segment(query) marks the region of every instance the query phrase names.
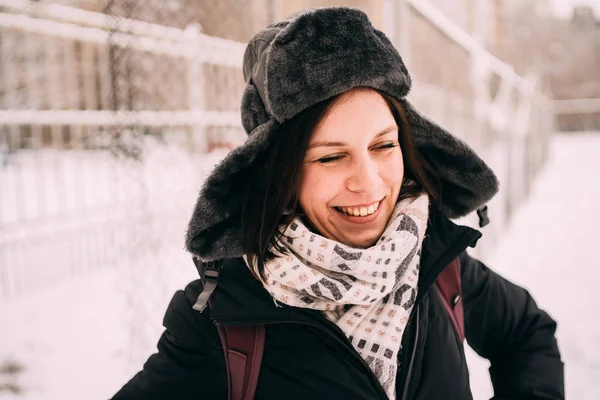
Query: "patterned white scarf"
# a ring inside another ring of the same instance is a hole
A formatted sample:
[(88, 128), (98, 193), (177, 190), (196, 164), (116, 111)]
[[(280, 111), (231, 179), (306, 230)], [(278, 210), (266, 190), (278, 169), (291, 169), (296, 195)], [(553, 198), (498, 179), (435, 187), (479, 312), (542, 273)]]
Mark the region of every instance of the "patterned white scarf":
[(404, 199), (397, 204), (386, 228), (377, 243), (368, 249), (356, 249), (326, 238), (312, 232), (298, 219), (294, 220), (286, 230), (280, 242), (289, 251), (284, 255), (276, 258), (265, 265), (266, 279), (264, 286), (275, 300), (291, 306), (322, 310), (328, 318), (340, 327), (380, 381), (390, 399), (395, 398), (397, 359), (401, 344), (401, 339), (416, 298), (421, 245), (427, 225), (429, 204), (428, 197), (425, 193), (417, 198)]

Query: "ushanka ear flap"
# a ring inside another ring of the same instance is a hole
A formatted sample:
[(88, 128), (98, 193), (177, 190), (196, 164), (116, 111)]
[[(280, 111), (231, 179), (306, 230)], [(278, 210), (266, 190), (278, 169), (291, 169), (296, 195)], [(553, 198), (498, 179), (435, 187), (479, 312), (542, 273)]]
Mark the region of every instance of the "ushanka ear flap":
[(415, 110), (409, 102), (402, 100), (402, 104), (416, 145), (420, 153), (439, 175), (442, 186), (441, 210), (448, 218), (457, 218), (462, 217), (479, 208), (492, 198), (498, 191), (498, 181), (494, 173), (485, 163), (468, 145), (425, 117)]
[(241, 105), (242, 117), (242, 124), (246, 132), (250, 134), (259, 126), (263, 124), (269, 120), (269, 116), (261, 99), (259, 92), (255, 85), (250, 82), (248, 82), (243, 92)]
[(204, 262), (222, 258), (224, 254), (233, 257), (244, 255), (244, 241), (241, 229), (240, 214), (242, 198), (247, 189), (249, 165), (267, 149), (277, 128), (277, 122), (269, 120), (252, 131), (245, 143), (231, 151), (217, 166), (205, 181), (198, 198), (186, 235), (186, 246), (188, 251), (199, 256)]

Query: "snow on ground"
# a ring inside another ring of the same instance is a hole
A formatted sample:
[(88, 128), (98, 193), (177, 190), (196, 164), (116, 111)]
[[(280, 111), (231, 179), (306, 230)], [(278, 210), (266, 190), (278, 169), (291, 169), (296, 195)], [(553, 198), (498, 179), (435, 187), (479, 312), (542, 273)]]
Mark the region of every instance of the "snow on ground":
[(23, 372), (12, 376), (8, 374), (0, 375), (0, 386), (12, 384), (23, 389), (20, 395), (0, 391), (0, 398), (13, 399), (106, 399), (124, 379), (122, 368), (125, 355), (119, 351), (127, 339), (127, 333), (119, 319), (124, 302), (124, 294), (115, 290), (117, 275), (115, 269), (96, 271), (37, 293), (33, 293), (8, 304), (1, 304), (0, 363), (16, 362), (24, 368)]
[[(549, 162), (542, 171), (529, 198), (519, 209), (496, 249), (489, 257), (482, 257), (490, 267), (512, 281), (527, 288), (541, 308), (545, 309), (558, 323), (557, 335), (565, 366), (567, 398), (577, 400), (598, 399), (600, 392), (600, 326), (598, 300), (596, 296), (600, 287), (600, 261), (598, 257), (598, 239), (600, 235), (600, 215), (598, 207), (600, 196), (600, 132), (569, 136), (557, 136), (553, 139)], [(471, 352), (470, 359), (475, 399), (491, 398), (491, 387), (487, 378), (487, 364)]]
[[(0, 400), (71, 400), (108, 398), (140, 368), (144, 359), (151, 353), (160, 332), (161, 319), (173, 291), (195, 277), (192, 264), (180, 248), (170, 246), (155, 267), (142, 269), (149, 264), (137, 254), (137, 266), (130, 265), (87, 272), (71, 279), (0, 302)], [(600, 390), (600, 323), (596, 317), (597, 301), (592, 297), (600, 285), (600, 273), (596, 269), (600, 264), (593, 253), (600, 225), (596, 204), (600, 194), (600, 156), (600, 133), (576, 136), (558, 136), (553, 139), (551, 158), (539, 177), (528, 201), (522, 205), (494, 253), (483, 257), (488, 265), (506, 277), (528, 288), (542, 308), (546, 309), (559, 323), (558, 337), (566, 367), (568, 398), (579, 400), (596, 399)], [(486, 362), (470, 352), (469, 356), (475, 400), (490, 398), (491, 394)], [(146, 295), (155, 287), (151, 302)], [(13, 393), (9, 388), (20, 389), (20, 394)]]

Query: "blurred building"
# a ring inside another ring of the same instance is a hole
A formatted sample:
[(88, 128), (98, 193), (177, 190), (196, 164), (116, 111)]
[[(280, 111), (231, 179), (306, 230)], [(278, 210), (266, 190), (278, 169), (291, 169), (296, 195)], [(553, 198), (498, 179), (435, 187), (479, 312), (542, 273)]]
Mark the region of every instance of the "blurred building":
[(561, 38), (561, 54), (560, 61), (552, 71), (550, 78), (553, 94), (556, 99), (581, 99), (575, 102), (569, 103), (571, 107), (566, 108), (557, 118), (557, 122), (560, 129), (569, 131), (586, 130), (600, 130), (600, 20), (594, 13), (591, 7), (576, 7), (571, 18), (566, 27), (564, 37)]
[(574, 7), (571, 17), (562, 20), (553, 14), (548, 0), (505, 0), (500, 10), (502, 23), (496, 30), (496, 40), (489, 44), (490, 50), (511, 65), (520, 75), (532, 74), (538, 77), (538, 87), (550, 97), (557, 100), (575, 99), (582, 100), (567, 104), (557, 103), (557, 125), (560, 130), (596, 130), (600, 128), (600, 109), (598, 105), (600, 97), (600, 22), (590, 6)]

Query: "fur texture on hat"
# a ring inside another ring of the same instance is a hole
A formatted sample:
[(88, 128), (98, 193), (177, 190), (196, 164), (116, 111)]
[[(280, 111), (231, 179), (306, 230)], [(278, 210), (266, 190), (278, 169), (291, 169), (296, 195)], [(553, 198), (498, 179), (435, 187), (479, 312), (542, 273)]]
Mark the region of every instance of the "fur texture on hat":
[(411, 87), (411, 79), (399, 54), (385, 35), (373, 27), (366, 14), (357, 9), (340, 7), (307, 10), (270, 26), (255, 36), (248, 46), (244, 56), (244, 71), (246, 86), (242, 98), (242, 123), (249, 137), (245, 143), (231, 152), (213, 171), (202, 187), (187, 233), (186, 244), (188, 250), (205, 261), (244, 255), (245, 245), (240, 221), (241, 195), (246, 189), (245, 171), (259, 153), (266, 150), (279, 125), (315, 104), (356, 87), (366, 87), (382, 91), (399, 100), (404, 108), (418, 150), (437, 172), (442, 182), (442, 211), (450, 218), (457, 218), (468, 214), (487, 202), (498, 191), (498, 182), (493, 172), (466, 144), (417, 112), (405, 98)]

